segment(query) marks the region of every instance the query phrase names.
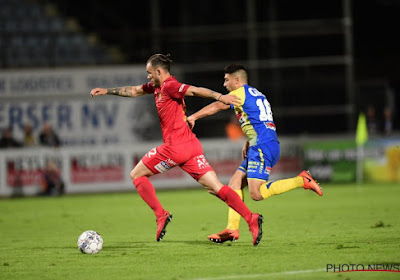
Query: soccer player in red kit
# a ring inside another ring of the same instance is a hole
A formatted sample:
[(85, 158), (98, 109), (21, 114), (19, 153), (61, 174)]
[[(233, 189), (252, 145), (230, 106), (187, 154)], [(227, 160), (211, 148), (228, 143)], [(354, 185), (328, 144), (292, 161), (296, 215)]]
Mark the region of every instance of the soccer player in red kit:
[(171, 213), (164, 209), (157, 197), (154, 187), (148, 178), (153, 175), (167, 171), (172, 168), (178, 166), (185, 171), (208, 190), (208, 192), (218, 197), (242, 216), (248, 224), (253, 238), (253, 246), (258, 245), (262, 237), (262, 228), (263, 216), (250, 211), (236, 192), (226, 185), (222, 184), (204, 156), (202, 147), (200, 142), (188, 126), (186, 118), (184, 96), (192, 96), (215, 99), (226, 104), (236, 105), (241, 99), (231, 95), (223, 95), (208, 89), (184, 84), (179, 82), (170, 73), (171, 60), (169, 55), (155, 54), (149, 58), (146, 65), (147, 77), (150, 81), (146, 84), (114, 88), (95, 88), (90, 91), (91, 96), (106, 95), (114, 95), (126, 97), (135, 97), (147, 94), (153, 94), (154, 96), (159, 117), (164, 143), (148, 152), (130, 172), (130, 176), (139, 194), (154, 212), (156, 217), (157, 231), (156, 240), (161, 241), (165, 235), (166, 227), (172, 218)]

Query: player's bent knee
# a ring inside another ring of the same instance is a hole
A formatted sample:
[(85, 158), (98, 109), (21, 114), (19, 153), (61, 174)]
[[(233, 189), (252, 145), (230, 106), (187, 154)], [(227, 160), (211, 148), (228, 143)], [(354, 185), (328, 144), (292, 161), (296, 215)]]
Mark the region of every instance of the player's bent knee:
[(132, 181), (139, 178), (144, 176), (147, 177), (154, 175), (154, 173), (143, 164), (141, 160), (133, 169), (129, 174)]
[(214, 171), (210, 171), (201, 176), (200, 179), (198, 181), (201, 185), (205, 187), (210, 194), (217, 195), (219, 191), (222, 187), (223, 185), (219, 180), (216, 175)]
[(212, 194), (210, 195), (215, 195), (216, 197), (217, 193), (216, 191), (215, 193), (215, 191), (211, 189), (207, 189), (208, 193)]
[(133, 181), (138, 178), (138, 177), (134, 171), (132, 170), (129, 175), (130, 175), (130, 177), (132, 180)]
[(132, 170), (129, 175), (130, 175), (131, 180), (133, 181), (141, 177), (147, 176), (145, 175), (140, 174), (137, 172), (134, 171), (136, 170)]
[(213, 188), (205, 185), (202, 186), (207, 190), (207, 192), (213, 195), (217, 195), (218, 192)]
[(250, 190), (250, 196), (254, 201), (258, 201), (263, 200), (263, 198), (259, 192), (251, 192)]

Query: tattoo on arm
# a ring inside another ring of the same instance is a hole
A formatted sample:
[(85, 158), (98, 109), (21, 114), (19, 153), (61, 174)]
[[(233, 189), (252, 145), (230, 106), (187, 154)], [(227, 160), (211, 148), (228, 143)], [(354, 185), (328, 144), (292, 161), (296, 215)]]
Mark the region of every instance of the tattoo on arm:
[(107, 95), (115, 95), (125, 97), (133, 97), (133, 94), (132, 87), (128, 86), (130, 87), (124, 87), (112, 88), (108, 88), (107, 91)]
[(210, 97), (214, 99), (219, 100), (219, 99), (222, 95), (211, 90), (210, 89), (210, 94), (209, 92)]

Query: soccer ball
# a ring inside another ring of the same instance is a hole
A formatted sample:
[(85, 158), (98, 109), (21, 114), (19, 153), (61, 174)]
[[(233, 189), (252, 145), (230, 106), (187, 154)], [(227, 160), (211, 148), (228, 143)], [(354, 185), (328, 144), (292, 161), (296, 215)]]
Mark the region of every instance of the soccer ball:
[(98, 232), (91, 230), (90, 230), (83, 232), (79, 237), (77, 243), (77, 245), (79, 249), (82, 253), (89, 254), (96, 254), (100, 252), (102, 248), (103, 244), (103, 240), (101, 236)]

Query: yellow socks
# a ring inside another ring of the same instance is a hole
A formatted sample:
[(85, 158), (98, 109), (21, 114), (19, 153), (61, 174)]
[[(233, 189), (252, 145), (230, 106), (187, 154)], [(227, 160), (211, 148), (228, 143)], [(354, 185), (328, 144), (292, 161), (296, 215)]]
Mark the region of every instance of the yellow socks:
[[(241, 216), (236, 211), (231, 208), (229, 208), (228, 217), (228, 222), (227, 229), (234, 230), (238, 230)], [(234, 190), (239, 196), (241, 199), (242, 201), (244, 196), (243, 190)]]
[[(263, 198), (265, 199), (273, 195), (280, 194), (289, 191), (298, 187), (303, 187), (304, 182), (302, 177), (298, 176), (293, 178), (274, 181), (269, 181), (265, 183), (260, 186), (260, 192)], [(241, 216), (235, 211), (231, 208), (229, 208), (228, 217), (228, 224), (226, 228), (232, 230), (238, 230), (239, 228), (240, 220)], [(243, 200), (244, 195), (243, 190), (234, 190), (239, 196)]]
[(302, 177), (298, 176), (293, 178), (274, 181), (269, 181), (265, 183), (260, 186), (260, 192), (263, 198), (264, 199), (268, 198), (273, 195), (280, 194), (291, 190), (298, 187), (302, 187), (304, 182)]

